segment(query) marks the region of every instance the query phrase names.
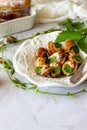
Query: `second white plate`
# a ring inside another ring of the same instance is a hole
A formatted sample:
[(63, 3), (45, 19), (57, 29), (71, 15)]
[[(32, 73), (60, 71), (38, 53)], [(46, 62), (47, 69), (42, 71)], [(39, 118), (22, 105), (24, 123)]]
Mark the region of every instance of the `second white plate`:
[(31, 7), (30, 14), (31, 15), (23, 17), (12, 20), (7, 21), (2, 23), (0, 23), (0, 35), (3, 36), (9, 35), (23, 31), (27, 30), (31, 28), (32, 28), (33, 25), (35, 20), (36, 13)]

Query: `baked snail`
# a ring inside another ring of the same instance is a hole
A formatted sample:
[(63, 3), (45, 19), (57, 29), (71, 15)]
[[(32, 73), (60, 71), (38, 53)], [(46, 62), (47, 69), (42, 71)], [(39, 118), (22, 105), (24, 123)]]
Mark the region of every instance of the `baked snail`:
[(60, 50), (56, 52), (51, 55), (48, 59), (49, 63), (56, 62), (61, 64), (61, 65), (65, 62), (66, 58), (66, 54), (62, 51), (60, 51)]
[(60, 49), (61, 51), (61, 48), (57, 48), (55, 45), (55, 43), (50, 41), (50, 42), (47, 43), (47, 51), (49, 55), (53, 55), (52, 54), (59, 51)]
[(41, 47), (36, 50), (36, 55), (35, 53), (36, 57), (45, 57), (47, 54), (47, 52), (45, 48)]
[(46, 48), (42, 47), (41, 47), (37, 49), (35, 55), (36, 59), (35, 62), (35, 72), (40, 75), (45, 77), (49, 77), (56, 78), (63, 76), (68, 76), (74, 73), (77, 69), (79, 65), (83, 62), (83, 58), (80, 56), (78, 47), (76, 45), (74, 40), (69, 40), (71, 39), (64, 41), (61, 46), (62, 47), (56, 47), (55, 42), (51, 42), (51, 41), (47, 43), (47, 47)]
[(72, 47), (75, 46), (75, 41), (73, 40), (65, 40), (63, 44), (62, 45), (62, 50), (66, 51), (64, 52), (69, 52)]
[(74, 73), (77, 69), (77, 63), (76, 62), (72, 60), (69, 60), (65, 62), (62, 67), (62, 71), (64, 75), (70, 75)]
[(50, 64), (50, 66), (52, 69), (51, 74), (50, 72), (50, 76), (53, 78), (56, 78), (60, 76), (61, 74), (61, 69), (62, 69), (60, 64), (56, 62), (54, 62)]

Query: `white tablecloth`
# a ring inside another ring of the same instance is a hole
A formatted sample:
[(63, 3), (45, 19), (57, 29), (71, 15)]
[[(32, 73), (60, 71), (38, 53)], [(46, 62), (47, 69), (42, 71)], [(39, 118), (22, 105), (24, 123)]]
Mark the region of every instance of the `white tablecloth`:
[(83, 20), (83, 21), (87, 20), (87, 1), (85, 0), (52, 0), (54, 1), (50, 0), (32, 0), (32, 4), (34, 9), (35, 9), (37, 14), (36, 17), (36, 22), (39, 23), (45, 23), (55, 21), (59, 21), (60, 19), (60, 21), (66, 18), (77, 19)]

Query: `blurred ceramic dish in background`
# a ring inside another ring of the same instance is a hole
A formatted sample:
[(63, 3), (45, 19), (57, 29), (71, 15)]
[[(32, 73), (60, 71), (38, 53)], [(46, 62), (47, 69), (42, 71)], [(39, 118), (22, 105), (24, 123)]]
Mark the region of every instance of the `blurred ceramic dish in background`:
[(15, 19), (0, 23), (0, 35), (3, 36), (9, 35), (20, 32), (27, 30), (33, 27), (33, 26), (35, 19), (36, 13), (32, 8), (30, 11), (30, 15), (28, 16), (23, 17)]

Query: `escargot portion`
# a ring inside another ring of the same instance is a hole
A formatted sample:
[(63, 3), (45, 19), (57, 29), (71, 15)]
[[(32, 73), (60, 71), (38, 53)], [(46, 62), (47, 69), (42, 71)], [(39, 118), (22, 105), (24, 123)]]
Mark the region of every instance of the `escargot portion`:
[(55, 62), (60, 63), (62, 65), (64, 62), (66, 58), (66, 54), (62, 51), (58, 50), (60, 51), (53, 53), (48, 59), (49, 64), (50, 63)]
[(50, 41), (50, 42), (47, 43), (47, 51), (49, 55), (51, 55), (56, 52), (60, 50), (61, 50), (61, 48), (57, 48), (55, 45), (55, 43)]
[(46, 57), (47, 53), (46, 49), (42, 47), (41, 47), (37, 49), (35, 54), (37, 58), (40, 57)]
[(51, 74), (50, 74), (52, 78), (56, 78), (60, 76), (61, 74), (61, 65), (59, 63), (55, 62), (53, 63), (50, 64), (50, 65), (52, 69)]
[(77, 63), (76, 62), (72, 60), (69, 60), (65, 62), (62, 67), (62, 71), (64, 75), (70, 75), (74, 73), (77, 69)]
[(49, 65), (46, 65), (42, 66), (42, 67), (40, 75), (45, 77), (49, 76), (52, 70), (52, 66), (51, 68)]
[(61, 45), (61, 47), (56, 48), (56, 43), (54, 42), (49, 41), (46, 48), (41, 47), (37, 49), (35, 54), (36, 58), (35, 63), (35, 72), (40, 75), (46, 77), (48, 76), (53, 78), (57, 78), (63, 76), (68, 76), (74, 73), (77, 69), (79, 65), (83, 62), (83, 58), (81, 57), (79, 53), (79, 49), (75, 43), (75, 41), (70, 39), (69, 40), (65, 40)]
[(62, 48), (65, 52), (69, 52), (71, 48), (71, 47), (75, 46), (75, 41), (73, 40), (69, 40), (71, 39), (64, 41), (63, 45), (62, 43)]
[(38, 57), (35, 62), (35, 67), (41, 67), (46, 64), (45, 61), (46, 63), (46, 59), (43, 57)]

